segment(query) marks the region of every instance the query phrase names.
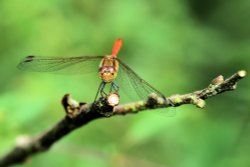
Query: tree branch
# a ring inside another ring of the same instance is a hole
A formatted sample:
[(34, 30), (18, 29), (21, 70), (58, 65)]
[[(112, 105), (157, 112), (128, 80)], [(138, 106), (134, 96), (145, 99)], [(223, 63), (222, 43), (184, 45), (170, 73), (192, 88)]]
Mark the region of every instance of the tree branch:
[(175, 95), (168, 97), (166, 101), (161, 97), (154, 94), (150, 94), (147, 101), (140, 101), (132, 103), (121, 105), (114, 107), (108, 105), (104, 103), (100, 100), (97, 102), (89, 104), (83, 103), (79, 103), (74, 100), (70, 98), (70, 95), (65, 95), (62, 100), (62, 103), (64, 107), (66, 112), (66, 116), (50, 129), (39, 136), (32, 138), (26, 136), (22, 136), (17, 139), (17, 143), (15, 147), (8, 153), (0, 159), (0, 166), (2, 167), (24, 162), (29, 157), (37, 153), (46, 151), (55, 143), (60, 139), (76, 129), (96, 119), (118, 115), (122, 115), (138, 113), (140, 111), (151, 109), (171, 107), (176, 107), (185, 104), (193, 104), (200, 108), (205, 108), (205, 99), (212, 97), (223, 92), (228, 91), (235, 90), (237, 85), (238, 81), (246, 76), (246, 71), (242, 70), (234, 74), (226, 80), (221, 75), (212, 80), (208, 87), (201, 90), (186, 94), (180, 95)]

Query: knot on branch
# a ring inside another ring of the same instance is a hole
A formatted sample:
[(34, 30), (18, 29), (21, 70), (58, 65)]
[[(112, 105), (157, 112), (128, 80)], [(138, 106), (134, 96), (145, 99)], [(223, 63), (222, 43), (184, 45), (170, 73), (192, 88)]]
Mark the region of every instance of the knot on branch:
[(71, 98), (70, 94), (65, 94), (62, 99), (62, 101), (61, 101), (66, 113), (68, 117), (73, 118), (80, 114), (81, 110), (80, 110), (82, 106), (86, 104), (87, 103), (83, 102), (80, 103), (75, 100)]
[(191, 99), (191, 103), (195, 105), (196, 107), (200, 108), (204, 108), (206, 104), (206, 102), (202, 99), (197, 96), (192, 96), (190, 97)]

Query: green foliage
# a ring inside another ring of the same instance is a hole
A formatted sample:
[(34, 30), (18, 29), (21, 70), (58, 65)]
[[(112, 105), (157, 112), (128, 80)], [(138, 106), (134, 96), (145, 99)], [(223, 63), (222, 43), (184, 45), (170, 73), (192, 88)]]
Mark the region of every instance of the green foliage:
[[(54, 1), (44, 0), (32, 1), (4, 0), (0, 1), (0, 14), (1, 18), (0, 27), (0, 69), (0, 155), (2, 155), (14, 145), (16, 136), (27, 134), (33, 136), (49, 128), (64, 116), (64, 111), (60, 104), (60, 98), (66, 93), (72, 93), (73, 97), (82, 101), (91, 102), (95, 95), (99, 82), (95, 76), (66, 76), (20, 72), (15, 67), (21, 59), (28, 55), (51, 56), (67, 56), (100, 55), (110, 54), (113, 43), (117, 37), (122, 37), (125, 42), (118, 58), (125, 62), (143, 78), (167, 95), (184, 93), (203, 88), (215, 77), (220, 74), (227, 76), (243, 68), (249, 72), (250, 38), (250, 2), (245, 0), (235, 1), (210, 1), (206, 3), (196, 0), (178, 1), (174, 0), (144, 1), (140, 0), (114, 1), (58, 0)], [(83, 128), (74, 132), (55, 145), (50, 151), (28, 160), (25, 166), (31, 167), (50, 166), (96, 166), (100, 167), (145, 166), (208, 167), (242, 167), (249, 166), (249, 121), (250, 115), (248, 110), (250, 97), (249, 82), (248, 77), (241, 81), (237, 90), (218, 96), (207, 101), (207, 106), (204, 110), (198, 109), (193, 106), (185, 106), (177, 108), (177, 115), (173, 117), (156, 116), (150, 111), (131, 116), (113, 118), (95, 121)]]

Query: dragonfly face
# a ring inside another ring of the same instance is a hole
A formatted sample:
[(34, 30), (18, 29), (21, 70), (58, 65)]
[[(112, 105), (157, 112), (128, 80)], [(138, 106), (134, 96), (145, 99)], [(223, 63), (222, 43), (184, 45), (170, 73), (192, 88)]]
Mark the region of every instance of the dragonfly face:
[(99, 71), (99, 76), (104, 82), (109, 83), (113, 81), (117, 76), (118, 72), (119, 64), (120, 63), (116, 60), (117, 59), (111, 56), (105, 56), (102, 60), (100, 64)]

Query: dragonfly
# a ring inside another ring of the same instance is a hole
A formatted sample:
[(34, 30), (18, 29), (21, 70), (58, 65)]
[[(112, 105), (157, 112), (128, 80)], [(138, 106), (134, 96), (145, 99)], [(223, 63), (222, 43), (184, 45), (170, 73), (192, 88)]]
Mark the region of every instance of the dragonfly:
[[(124, 92), (126, 93), (133, 91), (139, 99), (144, 100), (147, 98), (150, 93), (154, 93), (166, 100), (165, 96), (159, 91), (143, 79), (137, 74), (126, 64), (118, 58), (118, 54), (122, 46), (123, 41), (120, 37), (114, 43), (112, 51), (110, 55), (100, 56), (89, 56), (67, 57), (54, 57), (32, 56), (28, 56), (23, 59), (18, 65), (19, 69), (27, 71), (40, 72), (57, 72), (65, 74), (75, 74), (80, 72), (82, 74), (86, 73), (94, 69), (94, 71), (98, 72), (99, 78), (102, 80), (98, 88), (94, 101), (97, 101), (98, 96), (105, 97), (109, 93), (114, 92), (119, 93), (119, 88), (121, 87), (128, 90)], [(109, 92), (105, 91), (105, 87), (109, 84), (110, 86)], [(88, 68), (93, 67), (95, 68)], [(119, 82), (119, 84), (116, 83)]]

